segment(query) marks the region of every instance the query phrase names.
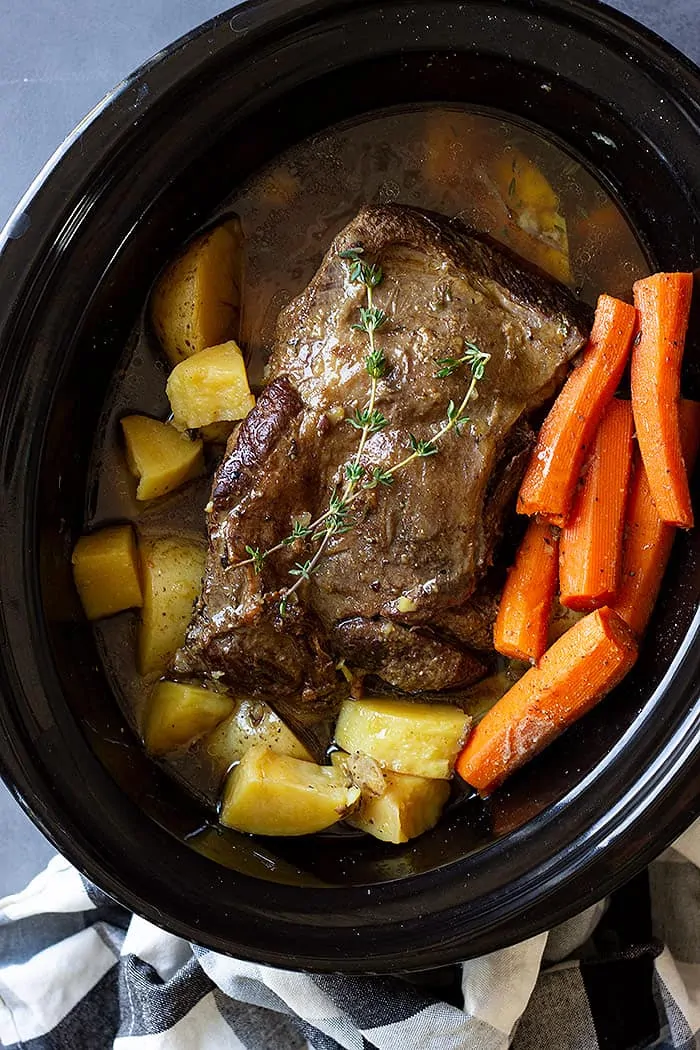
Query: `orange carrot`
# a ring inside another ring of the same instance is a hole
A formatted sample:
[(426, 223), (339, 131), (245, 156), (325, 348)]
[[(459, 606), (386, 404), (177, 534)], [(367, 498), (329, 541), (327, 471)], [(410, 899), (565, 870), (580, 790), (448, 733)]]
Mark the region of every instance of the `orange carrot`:
[[(638, 454), (627, 508), (623, 564), (619, 594), (611, 605), (637, 635), (641, 635), (646, 627), (658, 595), (676, 532), (675, 527), (662, 522), (653, 500), (646, 471)], [(680, 407), (681, 440), (683, 456), (690, 476), (700, 447), (700, 402), (681, 400)]]
[(513, 659), (538, 661), (547, 648), (548, 629), (557, 578), (558, 539), (549, 524), (535, 520), (531, 522), (517, 552), (515, 562), (509, 573), (502, 593), (494, 631), (494, 647), (500, 653)]
[(633, 415), (630, 402), (614, 399), (605, 410), (595, 438), (594, 447), (583, 482), (576, 495), (569, 522), (561, 533), (559, 574), (560, 600), (563, 605), (579, 611), (587, 611), (609, 604), (616, 595), (620, 582), (625, 511), (632, 458)]
[(638, 442), (653, 499), (662, 521), (685, 528), (693, 527), (693, 518), (687, 474), (682, 454), (679, 423), (680, 373), (692, 293), (693, 277), (692, 273), (659, 273), (635, 283), (633, 287), (635, 304), (639, 314), (640, 333), (632, 354), (631, 379), (632, 404)]
[(603, 411), (613, 395), (626, 364), (636, 320), (636, 311), (631, 305), (603, 294), (598, 301), (593, 328), (580, 365), (572, 371), (542, 426), (535, 449), (525, 474), (518, 497), (518, 512), (527, 515), (540, 515), (552, 524), (566, 525), (579, 475)]
[(483, 796), (489, 795), (509, 775), (540, 751), (569, 726), (588, 711), (622, 679), (636, 661), (637, 649), (633, 634), (625, 622), (607, 607), (589, 613), (567, 631), (544, 655), (539, 665), (530, 669), (490, 710), (472, 732), (457, 760), (456, 771)]

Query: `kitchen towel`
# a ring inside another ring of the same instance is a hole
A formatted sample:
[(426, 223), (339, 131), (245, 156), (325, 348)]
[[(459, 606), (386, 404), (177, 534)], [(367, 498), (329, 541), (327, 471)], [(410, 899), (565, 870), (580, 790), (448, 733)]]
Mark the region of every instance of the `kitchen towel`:
[(30, 1050), (306, 1050), (504, 1050), (695, 1050), (700, 1046), (700, 820), (642, 874), (612, 896), (545, 934), (425, 978), (316, 975), (272, 968), (232, 959), (185, 942), (128, 912), (88, 882), (60, 856), (22, 892), (0, 901), (0, 1046)]

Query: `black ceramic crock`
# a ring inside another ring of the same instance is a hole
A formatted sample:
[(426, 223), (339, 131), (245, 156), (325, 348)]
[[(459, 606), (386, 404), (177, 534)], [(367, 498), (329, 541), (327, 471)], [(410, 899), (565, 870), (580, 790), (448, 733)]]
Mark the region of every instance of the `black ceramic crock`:
[[(3, 233), (0, 261), (0, 484), (3, 490), (0, 547), (0, 758), (5, 779), (38, 825), (79, 868), (114, 897), (153, 921), (206, 946), (265, 963), (327, 971), (395, 971), (425, 968), (496, 949), (554, 924), (621, 884), (686, 827), (700, 808), (700, 619), (698, 615), (700, 532), (678, 537), (660, 602), (635, 671), (619, 689), (481, 809), (468, 801), (451, 812), (434, 831), (404, 848), (331, 836), (277, 844), (200, 830), (207, 816), (145, 759), (113, 700), (73, 589), (69, 556), (84, 519), (88, 460), (99, 413), (129, 332), (158, 268), (242, 178), (285, 146), (325, 126), (376, 108), (430, 101), (468, 104), (542, 130), (593, 170), (626, 210), (653, 267), (693, 269), (700, 259), (700, 79), (697, 70), (654, 36), (609, 9), (581, 0), (386, 0), (259, 0), (222, 15), (157, 56), (118, 88), (80, 125), (33, 185)], [(687, 395), (700, 397), (700, 357), (695, 320), (684, 382)]]

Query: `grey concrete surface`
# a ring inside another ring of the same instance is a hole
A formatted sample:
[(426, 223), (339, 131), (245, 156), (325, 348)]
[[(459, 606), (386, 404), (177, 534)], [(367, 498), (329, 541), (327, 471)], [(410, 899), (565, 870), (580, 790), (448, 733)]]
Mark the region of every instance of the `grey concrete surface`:
[[(113, 85), (164, 45), (233, 3), (210, 0), (51, 0), (0, 0), (0, 143), (0, 223), (5, 219), (36, 172), (75, 124)], [(7, 790), (0, 783), (0, 895), (17, 890), (43, 866), (54, 850), (19, 808)], [(700, 62), (700, 0), (616, 0), (612, 5), (645, 23), (693, 58)]]

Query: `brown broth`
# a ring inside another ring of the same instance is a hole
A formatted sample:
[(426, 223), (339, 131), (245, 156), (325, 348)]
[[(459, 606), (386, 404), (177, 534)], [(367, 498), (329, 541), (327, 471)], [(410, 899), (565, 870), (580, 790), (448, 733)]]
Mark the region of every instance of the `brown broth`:
[[(629, 299), (633, 281), (648, 271), (644, 255), (622, 212), (598, 182), (561, 149), (532, 132), (502, 120), (457, 109), (421, 108), (377, 115), (331, 129), (295, 146), (234, 192), (221, 213), (235, 212), (241, 219), (246, 244), (245, 277), (240, 341), (246, 355), (252, 387), (260, 388), (279, 310), (307, 285), (334, 235), (367, 203), (399, 202), (460, 217), (538, 264), (558, 269), (564, 264), (562, 220), (568, 236), (570, 263), (567, 284), (592, 305), (601, 291)], [(126, 469), (119, 439), (119, 418), (134, 411), (166, 419), (169, 408), (165, 394), (166, 364), (142, 318), (134, 333), (105, 409), (93, 457), (89, 529), (119, 518), (135, 521), (140, 533), (204, 533), (204, 507), (208, 500), (208, 477), (152, 504), (136, 503), (135, 483)], [(136, 615), (125, 613), (94, 625), (106, 672), (129, 720), (137, 728), (153, 680), (139, 678), (135, 665)], [(212, 802), (217, 792), (203, 746), (199, 746), (169, 762), (172, 772)], [(463, 700), (479, 714), (498, 698), (519, 671), (511, 666), (463, 694)], [(213, 469), (221, 448), (209, 449), (209, 467)]]

